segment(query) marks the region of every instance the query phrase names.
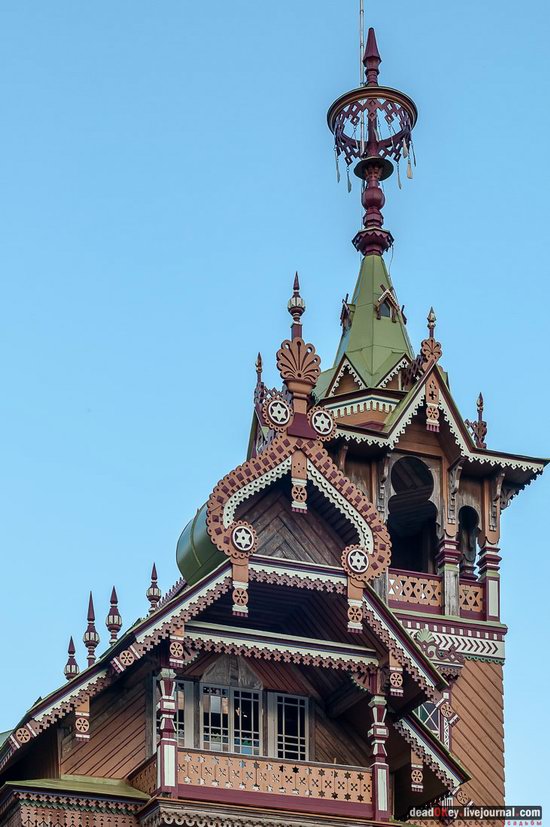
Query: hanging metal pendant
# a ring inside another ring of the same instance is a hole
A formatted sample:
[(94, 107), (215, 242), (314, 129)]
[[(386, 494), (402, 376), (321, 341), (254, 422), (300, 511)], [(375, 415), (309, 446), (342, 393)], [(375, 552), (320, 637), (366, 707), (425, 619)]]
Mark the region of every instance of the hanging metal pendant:
[(340, 183), (341, 177), (339, 167), (339, 161), (337, 148), (335, 146), (335, 155), (336, 173), (337, 183)]
[(411, 138), (411, 147), (413, 159), (414, 165), (416, 168), (416, 160), (414, 148), (414, 145)]
[(407, 177), (408, 179), (412, 179), (413, 178), (413, 174), (411, 162), (410, 158), (408, 159), (407, 170)]
[(397, 166), (397, 177), (398, 185), (399, 189), (402, 189), (402, 185), (400, 173), (400, 165), (398, 161)]
[(409, 154), (407, 145), (406, 140), (405, 140), (403, 144), (403, 157), (406, 158), (407, 158)]
[(351, 193), (352, 189), (352, 184), (350, 176), (349, 167), (348, 165), (347, 170), (347, 187), (348, 193)]

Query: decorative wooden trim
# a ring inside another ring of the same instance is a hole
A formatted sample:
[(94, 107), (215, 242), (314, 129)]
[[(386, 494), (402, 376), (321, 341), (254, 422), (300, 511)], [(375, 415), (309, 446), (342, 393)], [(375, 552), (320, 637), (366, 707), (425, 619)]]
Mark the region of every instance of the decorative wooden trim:
[(479, 619), (484, 619), (485, 607), (485, 588), (484, 584), (478, 584), (470, 582), (460, 582), (459, 587), (459, 603), (461, 616), (478, 618)]
[(442, 577), (437, 575), (426, 575), (391, 568), (388, 572), (388, 602), (390, 606), (401, 606), (405, 605), (420, 606), (426, 610), (441, 613), (442, 607)]
[(445, 762), (442, 755), (438, 754), (427, 738), (421, 731), (421, 725), (407, 716), (399, 720), (393, 722), (393, 726), (402, 736), (417, 754), (421, 756), (425, 765), (429, 766), (450, 793), (470, 778), (465, 772), (460, 775)]
[(284, 805), (287, 809), (294, 809), (298, 799), (303, 798), (309, 803), (308, 812), (315, 812), (314, 802), (333, 802), (366, 805), (372, 803), (372, 777), (369, 769), (304, 762), (291, 762), (286, 760), (223, 754), (194, 750), (178, 750), (178, 791), (182, 798), (187, 797), (192, 788), (202, 791), (202, 800), (207, 799), (211, 790), (225, 790), (229, 795), (237, 793), (240, 802), (244, 803), (243, 795), (250, 794), (249, 803), (254, 807), (254, 796), (265, 797), (268, 802), (273, 795), (273, 807), (277, 807), (277, 798), (285, 798)]

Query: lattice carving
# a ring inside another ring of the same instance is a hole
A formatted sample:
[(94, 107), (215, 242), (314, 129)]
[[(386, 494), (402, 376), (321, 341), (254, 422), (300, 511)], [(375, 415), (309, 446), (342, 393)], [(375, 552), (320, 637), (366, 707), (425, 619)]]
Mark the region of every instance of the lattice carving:
[(440, 609), (442, 605), (442, 583), (439, 577), (423, 575), (416, 575), (390, 570), (388, 578), (388, 595), (390, 604), (395, 602), (434, 607)]
[(485, 605), (484, 596), (484, 585), (465, 583), (460, 583), (459, 588), (459, 601), (460, 609), (463, 610), (480, 614), (484, 612)]

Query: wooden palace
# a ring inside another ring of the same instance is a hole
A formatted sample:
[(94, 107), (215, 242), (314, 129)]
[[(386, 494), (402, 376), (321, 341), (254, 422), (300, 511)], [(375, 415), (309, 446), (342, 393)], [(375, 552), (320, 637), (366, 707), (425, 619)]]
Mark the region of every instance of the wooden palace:
[(474, 421), (463, 420), (451, 395), (433, 310), (428, 315), (427, 334), (416, 354), (383, 257), (394, 240), (381, 219), (384, 196), (380, 184), (401, 162), (411, 178), (416, 107), (408, 95), (378, 84), (380, 57), (372, 28), (364, 52), (365, 82), (333, 103), (327, 115), (338, 160), (360, 177), (364, 220), (353, 241), (363, 259), (353, 295), (342, 304), (340, 343), (333, 364), (324, 370), (302, 327), (305, 305), (297, 276), (290, 301), (291, 331), (275, 355), (282, 386), (266, 388), (259, 356), (248, 459), (222, 479), (182, 533), (176, 548), (180, 579), (162, 596), (153, 567), (148, 614), (124, 632), (115, 589), (106, 621), (109, 637), (106, 649), (96, 656), (99, 639), (91, 595), (84, 641), (88, 654), (86, 667), (79, 670), (71, 638), (63, 686), (39, 700), (3, 738), (0, 748), (0, 824), (12, 827), (242, 827), (378, 825), (408, 820), (411, 808), (442, 800), (493, 805), (504, 801), (503, 668), (506, 627), (502, 624), (499, 580), (501, 512), (544, 468), (545, 460), (488, 450), (481, 395)]

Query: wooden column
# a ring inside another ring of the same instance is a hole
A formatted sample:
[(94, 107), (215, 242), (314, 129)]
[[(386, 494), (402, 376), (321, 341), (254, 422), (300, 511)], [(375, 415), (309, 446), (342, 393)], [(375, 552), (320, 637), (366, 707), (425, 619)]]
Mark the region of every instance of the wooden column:
[(489, 621), (500, 621), (500, 575), (499, 566), (501, 559), (499, 555), (499, 548), (486, 541), (480, 551), (478, 563), (479, 575), (479, 581), (485, 585), (485, 619)]
[(158, 677), (160, 692), (159, 710), (161, 718), (160, 727), (160, 740), (157, 750), (157, 785), (160, 792), (174, 796), (177, 792), (177, 741), (174, 722), (176, 711), (176, 673), (170, 669), (162, 669)]
[(390, 732), (385, 724), (386, 710), (386, 699), (381, 695), (374, 695), (369, 704), (372, 710), (373, 722), (368, 734), (372, 749), (372, 761), (371, 766), (372, 770), (373, 796), (373, 820), (389, 820), (390, 816), (389, 789), (389, 768), (387, 762), (386, 741)]
[(438, 572), (442, 577), (443, 599), (444, 612), (446, 616), (451, 616), (458, 617), (460, 613), (459, 604), (459, 566), (461, 554), (456, 539), (451, 539), (446, 537), (440, 543), (436, 560), (438, 568)]

